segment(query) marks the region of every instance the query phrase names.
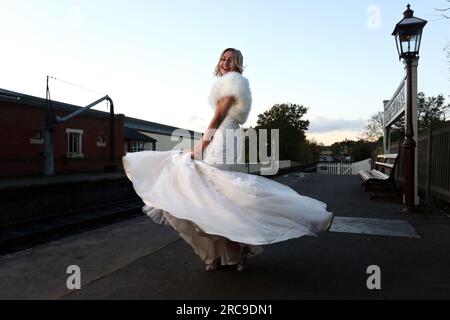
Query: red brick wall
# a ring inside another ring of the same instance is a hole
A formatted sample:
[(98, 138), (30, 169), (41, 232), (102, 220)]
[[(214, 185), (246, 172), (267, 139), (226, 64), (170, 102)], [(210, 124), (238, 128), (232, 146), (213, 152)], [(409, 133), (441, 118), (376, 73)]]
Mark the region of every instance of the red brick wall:
[[(98, 172), (103, 172), (105, 165), (110, 165), (110, 119), (86, 114), (82, 114), (55, 127), (54, 136), (54, 155), (55, 173)], [(43, 144), (30, 144), (32, 130), (42, 130), (44, 126), (45, 110), (40, 108), (8, 102), (0, 102), (0, 176), (39, 175), (43, 173)], [(83, 130), (82, 141), (82, 151), (85, 157), (81, 159), (71, 159), (67, 158), (68, 147), (67, 128)], [(124, 152), (124, 115), (118, 114), (115, 118), (115, 164), (121, 169), (121, 158)], [(106, 146), (102, 147), (97, 146), (97, 136), (102, 134), (105, 138)], [(56, 111), (56, 115), (61, 117), (67, 115), (67, 112)]]

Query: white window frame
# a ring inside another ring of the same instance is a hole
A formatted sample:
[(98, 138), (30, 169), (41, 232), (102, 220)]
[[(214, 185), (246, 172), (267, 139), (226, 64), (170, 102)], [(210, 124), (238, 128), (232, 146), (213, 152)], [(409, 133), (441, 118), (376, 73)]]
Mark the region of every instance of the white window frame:
[[(84, 131), (80, 129), (76, 129), (66, 128), (67, 140), (67, 151), (66, 156), (69, 158), (82, 158), (85, 156), (82, 152), (83, 148), (82, 143), (83, 139), (82, 138)], [(78, 140), (79, 144), (79, 152), (70, 152), (70, 135), (71, 133), (75, 134), (79, 134)]]
[(133, 141), (129, 141), (130, 147), (130, 152), (153, 151), (153, 147), (152, 142), (148, 142), (132, 140)]
[(30, 144), (43, 144), (44, 142), (44, 140), (42, 136), (43, 133), (42, 130), (32, 130), (32, 132), (37, 131), (35, 132), (39, 131), (40, 133), (40, 138), (36, 138), (32, 137), (30, 139)]

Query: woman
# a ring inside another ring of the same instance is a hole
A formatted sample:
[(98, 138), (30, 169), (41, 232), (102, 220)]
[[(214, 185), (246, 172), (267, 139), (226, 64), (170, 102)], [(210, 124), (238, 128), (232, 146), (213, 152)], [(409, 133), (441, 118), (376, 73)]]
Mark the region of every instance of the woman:
[(243, 68), (243, 57), (239, 50), (228, 48), (223, 51), (214, 73), (218, 78), (211, 91), (210, 102), (215, 112), (206, 132), (194, 149), (189, 153), (183, 154), (177, 151), (128, 153), (123, 159), (124, 168), (136, 191), (146, 204), (142, 210), (156, 222), (170, 224), (195, 251), (206, 264), (206, 270), (214, 270), (224, 265), (236, 265), (239, 272), (244, 269), (247, 255), (260, 253), (262, 249), (260, 245), (269, 244), (307, 235), (313, 236), (317, 233), (327, 230), (331, 226), (332, 214), (326, 210), (326, 204), (311, 198), (300, 195), (288, 187), (263, 177), (230, 171), (233, 165), (239, 161), (240, 151), (232, 150), (231, 156), (229, 150), (239, 143), (239, 134), (230, 135), (236, 140), (230, 142), (226, 135), (227, 130), (239, 131), (241, 125), (247, 120), (252, 100), (248, 80), (242, 76)]

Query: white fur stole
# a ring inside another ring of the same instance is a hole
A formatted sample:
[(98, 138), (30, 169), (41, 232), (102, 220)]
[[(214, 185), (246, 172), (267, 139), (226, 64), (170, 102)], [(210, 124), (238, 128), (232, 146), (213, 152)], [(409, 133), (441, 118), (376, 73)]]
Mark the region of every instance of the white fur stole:
[(245, 123), (248, 117), (251, 108), (252, 98), (248, 80), (239, 73), (237, 72), (228, 72), (217, 80), (217, 81), (213, 86), (211, 90), (209, 101), (212, 108), (215, 109), (218, 101), (222, 98), (228, 96), (233, 96), (236, 100), (228, 112), (231, 117), (241, 124)]

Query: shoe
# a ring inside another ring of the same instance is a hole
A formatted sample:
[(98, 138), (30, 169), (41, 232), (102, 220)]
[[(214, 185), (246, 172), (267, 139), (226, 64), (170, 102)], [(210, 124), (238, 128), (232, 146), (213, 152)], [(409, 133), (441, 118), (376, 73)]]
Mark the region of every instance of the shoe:
[(221, 262), (220, 258), (217, 258), (214, 262), (210, 264), (206, 264), (205, 270), (208, 271), (213, 271), (219, 269), (221, 266)]
[(331, 227), (334, 219), (334, 215), (333, 214), (325, 230), (326, 232), (330, 232)]
[(247, 260), (248, 253), (250, 253), (250, 247), (247, 245), (246, 245), (241, 248), (241, 250), (240, 255), (238, 259), (237, 268), (237, 270), (241, 272), (242, 271), (245, 269), (246, 260)]

